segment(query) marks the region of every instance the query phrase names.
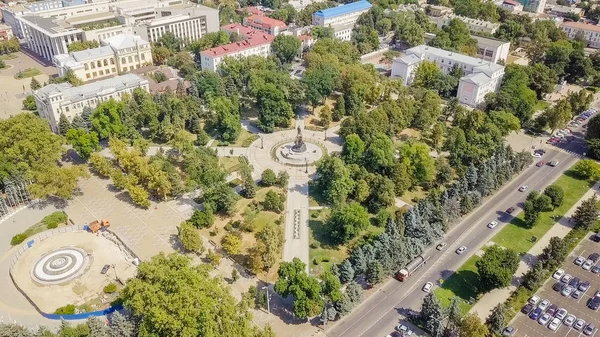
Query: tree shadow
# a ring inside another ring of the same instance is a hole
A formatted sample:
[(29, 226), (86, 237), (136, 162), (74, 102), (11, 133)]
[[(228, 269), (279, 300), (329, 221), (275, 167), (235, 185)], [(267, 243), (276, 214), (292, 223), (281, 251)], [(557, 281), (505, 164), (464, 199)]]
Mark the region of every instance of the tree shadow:
[[(480, 290), (478, 286), (480, 282), (479, 275), (473, 271), (467, 270), (462, 270), (456, 272), (447, 278), (444, 282), (442, 286), (443, 289), (447, 289), (452, 291), (454, 295), (468, 302), (475, 298), (477, 298), (480, 293)], [(442, 270), (442, 275), (452, 271)]]
[(530, 254), (531, 253), (526, 253), (521, 257), (521, 261), (522, 261), (530, 267), (533, 267), (536, 262), (537, 262), (538, 256)]
[(319, 242), (320, 248), (325, 249), (337, 250), (340, 246), (329, 234), (325, 221), (317, 219), (309, 219), (309, 227), (313, 235), (314, 240)]

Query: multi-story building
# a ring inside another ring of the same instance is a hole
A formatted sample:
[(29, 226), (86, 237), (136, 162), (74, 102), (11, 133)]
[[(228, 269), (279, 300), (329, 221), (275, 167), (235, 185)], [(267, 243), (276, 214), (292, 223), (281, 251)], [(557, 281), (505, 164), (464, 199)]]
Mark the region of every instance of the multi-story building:
[(567, 34), (570, 39), (575, 39), (578, 35), (583, 37), (587, 42), (589, 47), (594, 48), (600, 48), (600, 26), (596, 25), (589, 24), (577, 22), (568, 22), (564, 21), (561, 25), (562, 30)]
[(185, 43), (197, 40), (206, 34), (211, 32), (215, 32), (219, 30), (219, 10), (200, 5), (185, 3), (185, 4), (160, 8), (155, 11), (156, 18), (138, 23), (133, 28), (134, 33), (146, 40), (154, 43), (158, 41), (165, 33), (170, 32)]
[(565, 17), (569, 15), (578, 15), (579, 17), (583, 17), (585, 13), (583, 9), (575, 7), (567, 6), (553, 5), (550, 9), (550, 14), (553, 15), (557, 17)]
[(258, 15), (251, 15), (243, 18), (243, 24), (246, 26), (265, 33), (273, 35), (278, 35), (283, 32), (287, 30), (287, 25), (282, 21), (271, 18), (266, 16)]
[(510, 42), (492, 38), (471, 35), (471, 37), (477, 40), (477, 45), (478, 49), (477, 53), (477, 57), (494, 63), (498, 63), (500, 61), (506, 61), (510, 50)]
[(257, 32), (248, 36), (245, 40), (209, 49), (201, 52), (201, 66), (203, 70), (207, 70), (216, 71), (219, 65), (222, 61), (224, 57), (257, 56), (268, 57), (271, 53), (271, 44), (274, 39), (273, 35)]
[(119, 100), (126, 93), (131, 94), (135, 88), (141, 88), (147, 91), (149, 90), (149, 81), (134, 74), (127, 74), (74, 87), (70, 83), (50, 84), (33, 92), (33, 94), (40, 117), (45, 118), (54, 132), (59, 133), (59, 124), (60, 115), (64, 114), (70, 121), (82, 112), (85, 107), (89, 107), (93, 108), (103, 102), (113, 99)]
[(404, 84), (411, 84), (416, 70), (422, 61), (427, 61), (435, 63), (443, 73), (449, 74), (455, 66), (463, 69), (465, 75), (460, 80), (457, 95), (461, 103), (474, 107), (478, 106), (484, 101), (485, 95), (491, 92), (495, 92), (499, 89), (504, 72), (504, 66), (495, 63), (449, 51), (424, 45), (421, 45), (407, 50), (405, 54), (393, 60), (391, 76), (394, 78), (402, 78)]
[(512, 12), (515, 11), (523, 11), (524, 7), (523, 6), (520, 2), (513, 0), (505, 0), (501, 3), (501, 7), (508, 10)]
[(313, 25), (317, 26), (333, 28), (335, 37), (341, 40), (351, 40), (351, 33), (354, 26), (360, 15), (368, 11), (372, 6), (368, 1), (364, 0), (359, 1), (331, 8), (320, 10), (314, 13), (313, 12), (312, 21)]
[(453, 14), (448, 14), (438, 17), (431, 17), (431, 20), (436, 23), (437, 27), (440, 29), (444, 26), (448, 25), (451, 20), (456, 18), (464, 22), (467, 26), (470, 31), (474, 33), (481, 33), (492, 34), (500, 27), (500, 23), (494, 23), (482, 20), (476, 19), (460, 16)]
[(440, 17), (445, 15), (452, 14), (453, 12), (452, 8), (446, 7), (444, 6), (430, 5), (426, 7), (426, 12), (429, 16), (434, 17)]
[(14, 36), (13, 33), (12, 29), (10, 26), (2, 24), (0, 24), (0, 42), (9, 40)]
[(536, 13), (543, 13), (546, 5), (546, 0), (522, 0), (524, 11)]
[(225, 32), (229, 35), (233, 34), (234, 33), (244, 38), (254, 33), (256, 31), (253, 29), (239, 24), (233, 23), (231, 24), (225, 25), (220, 27), (220, 30)]
[(65, 76), (69, 70), (84, 82), (108, 76), (113, 76), (120, 73), (125, 73), (142, 67), (152, 63), (151, 44), (137, 36), (129, 34), (122, 34), (103, 40), (101, 47), (54, 56), (54, 63), (57, 68), (57, 72), (59, 76)]
[(30, 12), (27, 8), (22, 5), (15, 5), (11, 6), (6, 6), (0, 7), (0, 12), (2, 15), (2, 19), (4, 23), (11, 27), (14, 35), (21, 39), (23, 36), (21, 26), (18, 20), (18, 16), (23, 15)]

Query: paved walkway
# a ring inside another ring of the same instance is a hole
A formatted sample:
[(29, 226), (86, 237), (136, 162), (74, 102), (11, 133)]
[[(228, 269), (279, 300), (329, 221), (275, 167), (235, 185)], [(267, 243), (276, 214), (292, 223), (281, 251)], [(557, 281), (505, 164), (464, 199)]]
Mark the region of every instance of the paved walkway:
[(471, 308), (470, 312), (475, 313), (483, 320), (487, 318), (495, 306), (499, 303), (506, 301), (519, 284), (521, 278), (530, 268), (536, 261), (538, 256), (549, 243), (552, 237), (557, 237), (564, 238), (575, 225), (570, 221), (572, 215), (580, 204), (591, 197), (595, 194), (599, 195), (600, 189), (600, 183), (596, 183), (593, 187), (586, 192), (581, 199), (568, 210), (564, 216), (559, 219), (550, 229), (527, 253), (521, 260), (518, 268), (513, 278), (513, 284), (506, 288), (496, 289), (486, 294)]

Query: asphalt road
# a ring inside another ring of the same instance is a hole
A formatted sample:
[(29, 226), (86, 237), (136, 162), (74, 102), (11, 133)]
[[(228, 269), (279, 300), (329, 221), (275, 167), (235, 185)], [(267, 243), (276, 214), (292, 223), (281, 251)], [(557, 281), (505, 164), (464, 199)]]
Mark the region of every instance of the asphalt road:
[[(350, 314), (339, 321), (326, 332), (327, 336), (334, 337), (342, 336), (347, 337), (386, 337), (403, 318), (406, 309), (419, 310), (425, 294), (420, 290), (424, 283), (430, 281), (435, 283), (441, 278), (446, 279), (489, 240), (513, 218), (503, 211), (512, 206), (517, 207), (513, 215), (518, 214), (528, 192), (534, 190), (542, 190), (560, 176), (567, 169), (578, 160), (585, 148), (582, 138), (576, 137), (573, 141), (559, 145), (563, 148), (545, 144), (541, 147), (548, 151), (541, 159), (534, 159), (534, 163), (495, 194), (447, 233), (443, 240), (449, 244), (441, 253), (432, 247), (426, 253), (432, 257), (427, 264), (422, 267), (410, 278), (404, 282), (391, 279)], [(555, 167), (548, 166), (536, 167), (535, 164), (540, 160), (547, 162), (558, 159), (559, 165)], [(486, 224), (495, 219), (499, 220), (499, 225), (493, 230), (487, 229)], [(457, 255), (454, 250), (463, 245), (469, 249), (461, 255)], [(529, 190), (524, 193), (517, 191), (521, 185), (529, 185)], [(583, 133), (574, 130), (573, 135), (583, 137)]]

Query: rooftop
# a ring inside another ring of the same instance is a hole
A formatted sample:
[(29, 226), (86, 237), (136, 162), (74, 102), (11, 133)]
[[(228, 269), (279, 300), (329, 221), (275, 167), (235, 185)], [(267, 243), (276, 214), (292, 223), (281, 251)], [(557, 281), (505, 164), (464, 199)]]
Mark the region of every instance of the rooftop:
[(76, 102), (122, 90), (127, 88), (136, 87), (141, 84), (147, 84), (148, 81), (134, 74), (127, 74), (94, 82), (77, 87), (73, 87), (70, 83), (50, 84), (34, 92), (35, 95), (44, 100), (51, 96), (62, 94), (64, 101)]
[(482, 84), (488, 82), (490, 79), (490, 77), (484, 73), (480, 72), (481, 73), (474, 73), (464, 76), (459, 80), (475, 84)]
[(56, 34), (67, 33), (72, 32), (73, 33), (82, 31), (80, 29), (73, 27), (69, 25), (62, 25), (58, 23), (52, 18), (45, 18), (40, 16), (34, 15), (26, 15), (20, 17), (19, 16), (20, 20), (24, 20), (28, 22), (33, 26), (37, 26), (42, 30), (46, 31), (51, 34)]
[(254, 14), (243, 19), (246, 24), (252, 25), (259, 26), (266, 29), (271, 29), (275, 27), (286, 28), (287, 26), (283, 21), (277, 20), (266, 16), (256, 15), (254, 15)]
[(504, 4), (506, 4), (514, 6), (519, 6), (522, 4), (517, 1), (511, 0), (504, 0), (503, 3)]
[(586, 30), (597, 32), (600, 32), (600, 26), (589, 24), (582, 23), (578, 22), (565, 22), (567, 21), (563, 22), (561, 26), (571, 28), (577, 29)]
[(250, 36), (245, 40), (205, 50), (201, 52), (201, 56), (202, 55), (210, 57), (217, 57), (224, 56), (236, 53), (240, 51), (264, 44), (270, 44), (274, 40), (274, 36), (269, 34), (261, 33), (255, 33)]
[(467, 65), (472, 66), (474, 70), (476, 69), (490, 76), (494, 73), (504, 68), (504, 66), (488, 61), (454, 52), (424, 45), (420, 45), (409, 49), (406, 51), (406, 55), (412, 54), (422, 59), (429, 55), (442, 58), (448, 60)]
[(551, 8), (551, 12), (564, 13), (572, 13), (579, 14), (583, 12), (583, 9), (574, 7), (556, 5)]
[(318, 16), (326, 18), (330, 18), (347, 14), (358, 11), (371, 9), (372, 5), (366, 0), (362, 0), (331, 8), (321, 10), (314, 13), (313, 15)]
[(94, 48), (70, 53), (74, 60), (78, 62), (84, 62), (88, 60), (100, 58), (105, 57), (109, 57), (114, 56), (114, 50), (109, 46), (101, 46), (103, 47)]
[(152, 20), (144, 21), (143, 24), (149, 26), (156, 26), (165, 24), (170, 23), (186, 20), (191, 18), (191, 15), (181, 14), (179, 15), (172, 15), (164, 17), (157, 18)]
[(511, 42), (500, 40), (495, 38), (479, 36), (475, 35), (471, 35), (472, 38), (476, 39), (478, 43), (482, 43), (491, 46), (497, 47), (506, 44)]
[(136, 35), (130, 34), (120, 34), (103, 40), (103, 43), (108, 45), (114, 49), (119, 50), (124, 48), (128, 48), (135, 47), (139, 45), (145, 45), (150, 43), (146, 41), (140, 37)]
[(220, 27), (221, 30), (228, 32), (235, 32), (243, 36), (251, 34), (255, 32), (254, 29), (238, 24), (234, 23), (226, 25)]

